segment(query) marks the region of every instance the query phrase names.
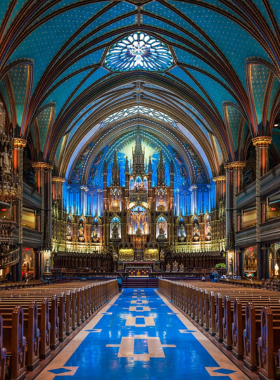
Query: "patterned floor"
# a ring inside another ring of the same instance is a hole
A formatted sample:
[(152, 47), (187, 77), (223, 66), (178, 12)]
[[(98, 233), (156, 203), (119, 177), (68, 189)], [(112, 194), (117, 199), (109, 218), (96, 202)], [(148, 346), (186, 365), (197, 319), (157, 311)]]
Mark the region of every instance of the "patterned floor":
[(248, 378), (200, 332), (185, 317), (154, 289), (125, 289), (121, 295), (115, 298), (104, 308), (93, 319), (63, 350), (41, 373), (36, 379), (41, 380), (63, 379), (128, 380), (163, 380), (206, 379), (219, 380), (244, 380)]

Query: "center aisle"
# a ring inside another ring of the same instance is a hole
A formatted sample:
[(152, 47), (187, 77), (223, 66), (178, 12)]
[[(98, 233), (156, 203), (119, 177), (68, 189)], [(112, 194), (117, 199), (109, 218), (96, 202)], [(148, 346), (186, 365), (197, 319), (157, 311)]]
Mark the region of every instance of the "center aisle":
[(187, 379), (238, 380), (249, 379), (232, 362), (184, 317), (182, 313), (175, 308), (154, 289), (125, 289), (121, 295), (115, 298), (92, 319), (87, 325), (39, 375), (36, 379), (41, 380), (63, 379), (128, 380), (182, 380)]

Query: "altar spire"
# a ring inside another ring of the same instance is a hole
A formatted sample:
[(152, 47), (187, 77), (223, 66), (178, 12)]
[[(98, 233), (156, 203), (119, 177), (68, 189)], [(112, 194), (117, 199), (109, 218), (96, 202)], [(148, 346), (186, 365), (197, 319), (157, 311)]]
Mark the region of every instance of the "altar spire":
[(133, 157), (133, 174), (142, 176), (145, 175), (145, 169), (144, 156), (144, 152), (142, 146), (142, 138), (140, 133), (140, 129), (138, 126), (137, 131), (136, 140), (135, 149), (132, 149)]
[(160, 154), (159, 159), (157, 170), (157, 182), (158, 186), (165, 186), (165, 169), (164, 165), (163, 160), (162, 150), (160, 150)]
[(117, 154), (117, 150), (115, 148), (114, 155), (114, 159), (112, 167), (112, 184), (115, 186), (120, 186), (120, 170), (118, 162)]

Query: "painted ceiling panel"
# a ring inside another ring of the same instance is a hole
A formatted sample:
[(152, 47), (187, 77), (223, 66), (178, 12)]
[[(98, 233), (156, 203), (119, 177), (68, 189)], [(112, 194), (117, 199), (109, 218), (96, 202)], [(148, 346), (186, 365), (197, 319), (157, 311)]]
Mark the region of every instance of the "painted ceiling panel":
[[(96, 110), (96, 107), (91, 108), (93, 109), (89, 109), (89, 111), (87, 112), (85, 112), (85, 108), (82, 112), (81, 111), (75, 119), (71, 126), (74, 125), (70, 133), (68, 143), (70, 142), (72, 138), (83, 122), (85, 122), (88, 117)], [(86, 107), (90, 108), (91, 107), (91, 104)]]
[(189, 53), (186, 53), (184, 50), (177, 48), (174, 49), (178, 61), (196, 67), (205, 71), (212, 75), (221, 81), (226, 84), (226, 82), (224, 78), (217, 71), (202, 60), (193, 55)]
[(40, 136), (40, 147), (42, 152), (44, 151), (44, 147), (47, 135), (50, 122), (51, 112), (52, 112), (52, 108), (48, 107), (49, 108), (45, 108), (38, 116), (37, 119), (39, 128)]
[(272, 134), (273, 140), (273, 142), (275, 146), (279, 153), (280, 151), (280, 139), (279, 128), (277, 131), (277, 134), (275, 133)]
[[(136, 17), (134, 16), (130, 16), (116, 22), (112, 21), (112, 22), (110, 25), (106, 27), (101, 29), (101, 30), (94, 34), (93, 40), (104, 35), (109, 32), (114, 31), (114, 33), (113, 37), (117, 37), (119, 33), (120, 33), (118, 29), (126, 27), (130, 25), (135, 25)], [(89, 40), (86, 41), (86, 42), (80, 45), (81, 46), (82, 46), (87, 43), (88, 43)], [(106, 39), (102, 40), (103, 41)]]
[[(62, 72), (62, 74), (53, 82), (52, 86), (53, 86), (64, 78), (71, 74), (88, 66), (91, 66), (99, 63), (103, 53), (105, 49), (101, 49), (93, 53), (86, 56), (85, 57), (69, 67), (69, 68)], [(83, 72), (87, 73), (91, 70)]]
[(108, 73), (108, 71), (102, 67), (100, 67), (89, 77), (79, 89), (76, 93), (75, 96), (76, 97), (80, 94), (85, 90), (91, 86), (95, 84), (96, 80), (97, 81)]
[(279, 0), (270, 0), (269, 2), (272, 8), (277, 20), (278, 24), (280, 24), (280, 5)]
[(280, 88), (280, 83), (278, 79), (278, 78), (275, 77), (271, 93), (269, 105), (268, 115), (268, 119), (270, 120), (270, 116), (272, 108), (274, 102), (278, 92)]
[[(20, 58), (24, 58), (28, 57), (34, 61), (35, 74), (34, 77), (34, 89), (43, 73), (56, 53), (76, 30), (81, 25), (84, 23), (88, 16), (88, 12), (82, 13), (84, 7), (82, 7), (77, 9), (77, 14), (73, 14), (69, 12), (64, 13), (47, 22), (37, 29), (29, 36), (24, 40), (11, 57), (10, 62)], [(80, 17), (76, 16), (81, 13)]]
[(258, 122), (258, 124), (261, 123), (262, 119), (263, 103), (265, 91), (268, 78), (270, 71), (268, 68), (262, 65), (252, 65), (251, 68), (251, 76), (253, 95), (255, 104), (255, 108)]
[[(156, 26), (154, 27), (159, 27), (159, 23), (157, 19), (157, 15), (163, 16), (167, 19), (178, 24), (179, 26), (188, 29), (192, 32), (196, 31), (194, 29), (190, 27), (188, 23), (184, 22), (184, 20), (173, 12), (169, 10), (161, 5), (156, 6), (156, 3), (149, 3), (150, 6), (155, 8), (153, 11), (155, 17), (152, 17), (144, 15), (143, 18), (143, 23), (149, 25)], [(167, 23), (160, 22), (160, 28), (170, 32), (176, 34), (181, 37), (182, 37), (193, 44), (199, 44), (195, 40), (182, 31), (178, 28), (173, 27)], [(206, 44), (207, 44), (206, 40), (197, 32), (194, 34), (200, 39)], [(200, 48), (205, 49), (199, 43)], [(180, 41), (175, 41), (180, 45)]]
[(56, 105), (56, 114), (58, 115), (62, 107), (72, 92), (82, 80), (83, 80), (87, 73), (87, 71), (81, 73), (74, 76), (67, 80), (52, 93), (50, 95), (43, 104), (46, 104), (50, 102), (54, 102)]
[(56, 164), (58, 165), (59, 156), (60, 154), (63, 141), (63, 140), (62, 138), (57, 149), (55, 158), (56, 160)]
[(244, 128), (243, 135), (242, 143), (241, 146), (244, 147), (245, 139), (247, 135), (248, 131), (249, 127), (248, 129), (248, 125), (247, 122)]
[[(185, 111), (195, 122), (200, 128), (205, 136), (208, 140), (210, 143), (210, 139), (209, 134), (203, 125), (198, 118), (197, 118), (187, 109), (185, 109)], [(204, 120), (202, 116), (199, 114), (198, 114), (200, 119)], [(189, 106), (191, 107), (189, 108), (193, 110), (193, 107)], [(205, 124), (207, 124), (206, 121)]]
[(228, 121), (230, 126), (232, 138), (234, 146), (234, 151), (236, 151), (238, 146), (238, 136), (240, 123), (242, 115), (240, 113), (236, 108), (229, 106), (228, 108), (227, 106), (227, 111)]
[[(22, 7), (26, 2), (26, 0), (17, 0), (16, 4), (9, 20), (7, 24), (7, 29), (11, 24), (12, 22), (18, 14)], [(6, 9), (7, 11), (9, 1), (5, 0), (3, 0), (3, 12), (5, 13)], [(1, 7), (0, 16), (2, 20), (2, 5)], [(1, 19), (0, 21), (2, 21)]]
[[(264, 5), (263, 2), (263, 0), (254, 0), (254, 2), (257, 6), (261, 12), (262, 14), (265, 18), (270, 27), (272, 27), (272, 25), (271, 23), (268, 15)], [(273, 0), (269, 0), (270, 4), (271, 4), (275, 1)], [(277, 0), (278, 5), (278, 9), (279, 9), (279, 5), (280, 5), (279, 1)]]
[[(99, 1), (101, 2), (94, 2), (94, 3), (81, 6), (77, 6), (73, 9), (66, 11), (70, 13), (71, 13), (73, 17), (75, 17), (84, 18), (85, 21), (91, 16), (97, 12), (109, 3), (109, 1), (107, 2)], [(50, 9), (46, 10), (40, 18), (38, 18), (39, 20), (43, 18), (48, 15), (49, 15), (58, 10), (60, 10), (67, 6), (73, 4), (78, 4), (79, 3), (72, 0), (62, 0), (53, 5)]]
[[(69, 45), (70, 48), (82, 38), (93, 31), (104, 23), (110, 20), (112, 23), (106, 31), (116, 29), (116, 27), (113, 20), (117, 17), (121, 15), (135, 10), (135, 6), (124, 2), (120, 2), (112, 8), (107, 11), (95, 20), (80, 33)], [(91, 12), (88, 12), (87, 17), (88, 19), (94, 15), (100, 10), (104, 8), (109, 2), (99, 2), (99, 4), (94, 4), (90, 6), (93, 8)], [(104, 33), (104, 28), (99, 33), (94, 36), (96, 36)], [(128, 24), (128, 22), (124, 20), (124, 24), (122, 21), (122, 25)], [(84, 42), (86, 43), (90, 40), (88, 39)], [(134, 21), (135, 23), (135, 16)]]
[(219, 47), (226, 56), (237, 73), (245, 87), (245, 60), (251, 56), (257, 56), (261, 58), (268, 59), (267, 55), (263, 49), (245, 30), (229, 19), (217, 13), (212, 12), (204, 8), (197, 6), (191, 6), (184, 2), (176, 2), (177, 8), (188, 15)]
[(207, 100), (203, 93), (190, 77), (179, 67), (177, 66), (170, 70), (170, 73), (174, 75), (184, 82), (185, 84), (189, 86), (193, 89), (201, 96), (207, 101)]
[(35, 148), (36, 146), (36, 140), (34, 126), (33, 124), (30, 129), (30, 131)]
[[(236, 14), (232, 11), (225, 5), (219, 0), (204, 0), (203, 3), (205, 3), (207, 5), (212, 5), (228, 12), (231, 14), (235, 15)], [(197, 3), (196, 5), (186, 3), (185, 6), (184, 8), (183, 6), (184, 12), (184, 13), (190, 17), (190, 15), (194, 12), (196, 12), (197, 7)], [(182, 5), (180, 1), (181, 0), (177, 1), (170, 1), (170, 3), (174, 6), (179, 9), (179, 6)], [(229, 0), (230, 2), (234, 2), (235, 1)]]
[(235, 102), (231, 95), (222, 86), (218, 84), (213, 80), (205, 75), (191, 69), (189, 70), (191, 73), (201, 84), (202, 82), (204, 89), (210, 96), (212, 100), (216, 106), (221, 115), (223, 115), (223, 113), (222, 106), (224, 101), (230, 101)]
[(2, 81), (1, 79), (0, 84), (0, 92), (2, 96), (4, 101), (7, 108), (9, 118), (11, 121), (11, 115), (10, 104), (7, 91), (6, 86), (3, 79)]
[(27, 87), (29, 79), (28, 77), (30, 68), (27, 66), (19, 65), (10, 70), (8, 74), (10, 77), (13, 89), (17, 113), (17, 122), (19, 126), (21, 126), (23, 114), (24, 112), (25, 103), (26, 99)]

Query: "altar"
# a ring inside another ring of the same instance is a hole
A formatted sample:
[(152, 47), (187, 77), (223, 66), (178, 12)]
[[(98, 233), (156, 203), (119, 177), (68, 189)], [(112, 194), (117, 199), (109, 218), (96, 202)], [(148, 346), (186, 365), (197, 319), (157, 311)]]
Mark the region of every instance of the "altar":
[(131, 262), (123, 262), (123, 268), (130, 278), (131, 277), (149, 277), (150, 273), (156, 268), (154, 267), (155, 263), (155, 262), (134, 261), (133, 262), (129, 261)]

